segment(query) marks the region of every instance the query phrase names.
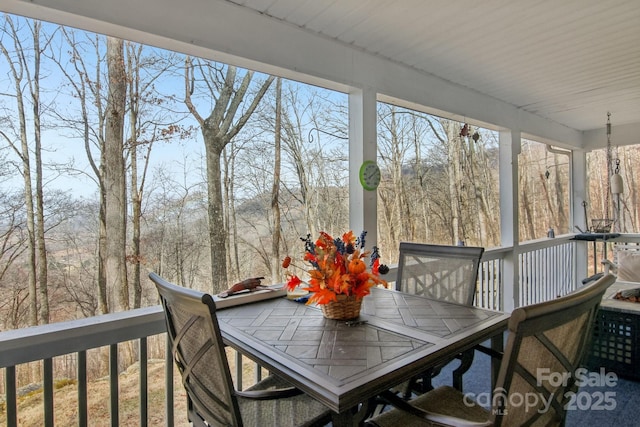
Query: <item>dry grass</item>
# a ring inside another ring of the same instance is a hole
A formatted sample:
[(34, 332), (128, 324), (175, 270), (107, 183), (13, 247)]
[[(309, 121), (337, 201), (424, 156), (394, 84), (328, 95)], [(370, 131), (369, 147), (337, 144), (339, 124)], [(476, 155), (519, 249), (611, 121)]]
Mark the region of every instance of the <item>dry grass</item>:
[[(139, 371), (137, 363), (119, 375), (119, 426), (140, 426), (139, 391)], [(149, 425), (165, 426), (165, 366), (164, 361), (153, 360), (148, 363), (148, 389)], [(88, 383), (88, 417), (90, 425), (98, 427), (111, 425), (109, 403), (110, 394), (108, 377)], [(72, 426), (78, 424), (78, 391), (76, 382), (70, 382), (54, 391), (54, 412), (55, 426)], [(42, 388), (19, 398), (18, 403), (18, 424), (22, 427), (41, 427), (43, 423), (43, 399)], [(175, 426), (188, 426), (186, 419), (186, 396), (178, 375), (174, 379), (175, 397), (174, 402)], [(0, 426), (6, 425), (6, 421), (3, 416)]]
[[(134, 364), (119, 375), (119, 427), (140, 426), (139, 389), (139, 373), (138, 364)], [(165, 426), (165, 360), (149, 360), (148, 365), (148, 426)], [(78, 424), (78, 394), (76, 381), (58, 380), (55, 385), (54, 396), (54, 417), (56, 426), (73, 426)], [(109, 406), (110, 392), (109, 378), (88, 382), (88, 414), (89, 424), (93, 427), (111, 426)], [(43, 394), (41, 388), (18, 398), (18, 424), (22, 427), (41, 427), (43, 423)], [(189, 426), (186, 417), (186, 396), (178, 371), (174, 369), (174, 421), (176, 427)], [(244, 387), (248, 386), (254, 378), (253, 363), (244, 363), (243, 372)], [(0, 413), (0, 427), (6, 426), (6, 412), (3, 404)], [(234, 357), (229, 357), (231, 371), (234, 372), (235, 361)]]

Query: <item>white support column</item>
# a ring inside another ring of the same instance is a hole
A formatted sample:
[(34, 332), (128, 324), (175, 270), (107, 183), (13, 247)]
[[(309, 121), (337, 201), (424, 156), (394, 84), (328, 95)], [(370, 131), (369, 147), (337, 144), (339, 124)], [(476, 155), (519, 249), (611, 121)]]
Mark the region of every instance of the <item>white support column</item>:
[(366, 246), (369, 250), (373, 245), (377, 245), (377, 191), (365, 191), (359, 181), (359, 169), (364, 160), (376, 160), (377, 154), (377, 95), (375, 91), (369, 88), (362, 90), (353, 88), (349, 94), (349, 226), (356, 234), (363, 230), (367, 230), (367, 242)]
[[(570, 167), (571, 203), (570, 207), (571, 209), (570, 216), (571, 220), (569, 232), (577, 232), (576, 225), (585, 231), (588, 229), (587, 219), (585, 218), (583, 202), (587, 201), (587, 164), (585, 151), (572, 151)], [(579, 242), (576, 247), (574, 266), (574, 277), (579, 280), (588, 276), (588, 250), (586, 242)]]
[(503, 311), (511, 312), (518, 305), (519, 291), (519, 267), (518, 263), (519, 247), (519, 204), (518, 185), (519, 179), (518, 164), (518, 157), (521, 147), (521, 136), (519, 131), (505, 130), (499, 132), (499, 163), (500, 197), (501, 229), (501, 242), (502, 246), (514, 248), (504, 259), (502, 289)]

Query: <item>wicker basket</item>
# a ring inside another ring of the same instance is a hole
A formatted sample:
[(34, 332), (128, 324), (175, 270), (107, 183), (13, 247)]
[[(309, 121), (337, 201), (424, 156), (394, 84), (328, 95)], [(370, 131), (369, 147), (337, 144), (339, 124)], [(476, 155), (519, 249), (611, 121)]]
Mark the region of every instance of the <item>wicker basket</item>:
[(608, 233), (611, 231), (611, 227), (613, 223), (613, 220), (609, 219), (592, 219), (592, 231), (595, 233)]
[(322, 304), (321, 307), (323, 314), (326, 318), (338, 320), (345, 320), (354, 319), (359, 316), (361, 307), (362, 299), (361, 297), (342, 295), (337, 295), (337, 301), (333, 301), (326, 304)]

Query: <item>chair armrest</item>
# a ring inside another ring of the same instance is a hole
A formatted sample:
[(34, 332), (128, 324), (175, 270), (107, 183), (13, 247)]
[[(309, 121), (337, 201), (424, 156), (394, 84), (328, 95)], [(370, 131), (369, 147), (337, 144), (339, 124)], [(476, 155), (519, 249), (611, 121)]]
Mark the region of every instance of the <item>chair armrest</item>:
[[(581, 285), (586, 285), (599, 279), (603, 277), (605, 273), (601, 272), (600, 272), (586, 278), (582, 279), (581, 283), (583, 284)], [(579, 291), (579, 289), (575, 289), (574, 291), (567, 293), (571, 294)]]
[(289, 387), (285, 388), (276, 389), (256, 390), (252, 390), (236, 391), (235, 393), (237, 396), (255, 400), (263, 400), (282, 399), (299, 395), (303, 393), (302, 391), (294, 387)]
[[(380, 397), (399, 410), (403, 411), (424, 420), (426, 420), (440, 425), (462, 427), (479, 427), (490, 426), (491, 424), (489, 420), (485, 422), (475, 422), (451, 416), (439, 414), (427, 411), (412, 405), (408, 402), (402, 399), (390, 391), (386, 391), (380, 394)], [(375, 420), (373, 420), (374, 426), (375, 424)]]
[(617, 273), (617, 265), (607, 259), (602, 259), (601, 262), (604, 268), (604, 273), (605, 275), (610, 273), (615, 274)]

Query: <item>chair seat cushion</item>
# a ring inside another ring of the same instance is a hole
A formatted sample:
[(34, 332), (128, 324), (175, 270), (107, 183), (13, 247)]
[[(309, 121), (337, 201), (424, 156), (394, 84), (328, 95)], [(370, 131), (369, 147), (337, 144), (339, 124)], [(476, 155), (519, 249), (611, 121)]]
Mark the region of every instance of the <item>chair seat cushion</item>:
[[(432, 413), (450, 416), (473, 422), (483, 423), (488, 421), (490, 417), (489, 411), (485, 409), (470, 399), (465, 399), (463, 394), (454, 388), (449, 386), (442, 386), (424, 394), (410, 401), (412, 405)], [(436, 426), (441, 424), (434, 424), (425, 420), (422, 420), (411, 414), (397, 409), (393, 409), (383, 413), (372, 420), (368, 421), (370, 425), (381, 427), (414, 426)]]
[[(276, 426), (280, 427), (295, 426), (310, 426), (326, 424), (330, 418), (330, 414), (327, 408), (322, 404), (303, 393), (292, 397), (269, 400), (257, 400), (238, 396), (238, 402), (243, 422), (245, 427), (253, 427)], [(291, 387), (291, 384), (276, 376), (270, 376), (250, 387), (246, 390), (270, 390)]]

